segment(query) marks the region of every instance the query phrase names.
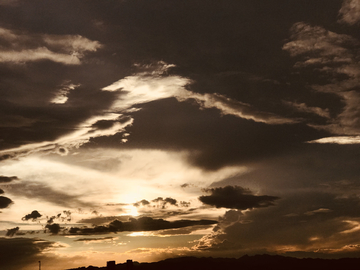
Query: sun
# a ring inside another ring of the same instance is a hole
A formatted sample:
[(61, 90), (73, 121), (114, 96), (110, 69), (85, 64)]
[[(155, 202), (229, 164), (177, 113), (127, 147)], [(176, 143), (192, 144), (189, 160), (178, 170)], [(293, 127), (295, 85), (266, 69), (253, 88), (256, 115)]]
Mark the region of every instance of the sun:
[(136, 207), (132, 205), (128, 205), (125, 209), (126, 209), (126, 211), (125, 215), (129, 215), (135, 217), (139, 216), (139, 214)]
[(123, 207), (124, 213), (120, 215), (125, 216), (131, 215), (130, 216), (136, 217), (140, 215), (138, 212), (137, 207), (134, 206), (134, 203), (138, 201), (141, 196), (142, 195), (140, 195), (136, 193), (129, 193), (125, 195), (122, 195), (120, 200), (127, 204)]

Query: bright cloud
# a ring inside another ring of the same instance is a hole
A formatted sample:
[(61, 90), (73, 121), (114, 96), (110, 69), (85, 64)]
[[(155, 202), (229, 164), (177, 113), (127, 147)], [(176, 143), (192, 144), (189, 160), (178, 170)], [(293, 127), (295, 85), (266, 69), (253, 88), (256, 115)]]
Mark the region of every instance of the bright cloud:
[[(58, 153), (63, 154), (68, 152), (68, 149), (77, 148), (86, 143), (92, 138), (104, 136), (109, 136), (114, 135), (120, 132), (124, 131), (127, 126), (132, 124), (133, 119), (129, 118), (124, 121), (125, 122), (120, 122), (122, 115), (115, 113), (103, 113), (105, 114), (93, 117), (78, 125), (77, 130), (54, 141), (47, 141), (39, 143), (34, 143), (21, 146), (16, 148), (0, 151), (0, 155), (10, 155), (14, 157), (18, 157), (30, 155), (30, 154), (39, 152), (50, 153)], [(93, 125), (102, 120), (107, 120), (114, 121), (113, 125), (108, 128), (98, 129), (93, 127)]]
[(71, 90), (72, 90), (81, 85), (77, 85), (70, 83), (65, 83), (61, 85), (61, 87), (56, 95), (51, 101), (51, 103), (59, 104), (63, 104), (67, 102), (68, 98), (68, 96), (67, 96)]
[[(100, 149), (92, 151), (80, 150), (78, 155), (61, 157), (61, 163), (59, 158), (47, 156), (32, 156), (24, 157), (18, 161), (9, 160), (1, 164), (1, 172), (7, 175), (17, 175), (21, 180), (8, 187), (5, 192), (15, 201), (11, 212), (4, 212), (2, 216), (5, 220), (9, 220), (11, 213), (21, 213), (25, 215), (36, 209), (42, 214), (50, 216), (69, 208), (80, 207), (91, 216), (90, 209), (95, 209), (105, 216), (125, 214), (137, 214), (136, 208), (132, 204), (144, 199), (150, 200), (160, 197), (168, 197), (175, 198), (178, 202), (185, 201), (190, 202), (191, 208), (197, 208), (202, 205), (198, 198), (201, 188), (205, 188), (213, 183), (236, 174), (245, 172), (247, 168), (235, 167), (228, 167), (215, 172), (204, 172), (198, 168), (188, 166), (183, 154), (160, 151), (124, 150), (113, 150)], [(201, 218), (217, 218), (223, 210), (201, 210)], [(109, 159), (118, 158), (118, 163), (113, 163), (112, 170), (103, 170), (109, 163)], [(200, 212), (183, 212), (184, 218), (195, 218)], [(184, 182), (190, 182), (197, 186), (196, 188), (180, 188)], [(73, 214), (74, 219), (84, 219), (84, 215), (80, 216)], [(161, 214), (160, 207), (157, 212), (154, 208), (154, 216)], [(169, 208), (169, 212), (177, 210), (174, 208)], [(126, 205), (116, 205), (122, 202)], [(166, 211), (163, 215), (168, 215)]]
[[(0, 28), (0, 39), (11, 45), (7, 46), (0, 46), (0, 62), (22, 63), (41, 60), (48, 60), (67, 65), (79, 65), (84, 54), (89, 51), (95, 51), (103, 46), (97, 41), (92, 41), (79, 35), (39, 35), (23, 33), (16, 33), (10, 29)], [(35, 49), (33, 44), (38, 44)]]
[(201, 108), (215, 108), (225, 115), (232, 115), (257, 122), (261, 122), (269, 124), (278, 124), (295, 123), (299, 121), (279, 116), (274, 114), (261, 111), (248, 104), (232, 99), (220, 94), (215, 93), (211, 94), (201, 94), (186, 90), (185, 86), (191, 84), (191, 80), (178, 76), (161, 76), (169, 68), (174, 66), (160, 62), (160, 66), (156, 66), (155, 69), (130, 76), (120, 80), (102, 89), (105, 91), (120, 91), (120, 99), (114, 104), (114, 108), (118, 110), (125, 110), (135, 105), (161, 99), (174, 97), (181, 102), (192, 99), (196, 101)]
[(359, 144), (360, 142), (360, 136), (335, 136), (333, 137), (329, 137), (318, 139), (319, 140), (310, 141), (310, 143), (314, 143), (329, 144)]

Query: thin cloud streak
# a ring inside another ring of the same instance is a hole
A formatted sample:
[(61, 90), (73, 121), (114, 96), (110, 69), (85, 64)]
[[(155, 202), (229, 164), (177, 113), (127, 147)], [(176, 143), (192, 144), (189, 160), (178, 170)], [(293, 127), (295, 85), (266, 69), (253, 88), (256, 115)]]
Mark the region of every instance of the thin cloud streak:
[[(100, 43), (96, 41), (92, 41), (79, 35), (58, 35), (60, 36), (52, 35), (31, 35), (24, 33), (18, 34), (11, 30), (4, 28), (0, 28), (1, 39), (11, 45), (9, 47), (5, 46), (0, 47), (0, 62), (24, 63), (27, 62), (43, 60), (48, 60), (67, 65), (77, 65), (81, 64), (81, 59), (87, 51), (93, 52), (102, 47)], [(32, 49), (34, 43), (39, 45), (37, 48)]]

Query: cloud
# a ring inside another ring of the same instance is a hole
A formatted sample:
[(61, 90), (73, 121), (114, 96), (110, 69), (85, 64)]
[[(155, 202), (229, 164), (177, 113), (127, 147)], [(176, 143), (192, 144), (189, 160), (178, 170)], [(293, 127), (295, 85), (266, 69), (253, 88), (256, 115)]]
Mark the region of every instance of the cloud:
[(14, 176), (10, 177), (4, 176), (0, 176), (0, 183), (7, 183), (11, 182), (15, 180), (18, 180), (18, 177)]
[(70, 222), (71, 220), (71, 214), (72, 214), (70, 210), (64, 210), (63, 212), (56, 215), (57, 216), (46, 217), (48, 218), (47, 223), (49, 225), (53, 224), (54, 222), (54, 220), (62, 221), (63, 222), (65, 221)]
[[(48, 60), (67, 65), (78, 65), (82, 62), (80, 60), (85, 52), (90, 51), (95, 51), (102, 46), (96, 41), (92, 41), (79, 35), (33, 35), (25, 33), (15, 33), (14, 31), (4, 28), (0, 28), (1, 39), (10, 45), (7, 47), (0, 47), (0, 62), (22, 63), (27, 62), (43, 60)], [(31, 48), (34, 44), (38, 44), (38, 48)]]
[[(77, 127), (77, 131), (68, 135), (63, 136), (56, 140), (52, 141), (46, 141), (38, 143), (34, 143), (26, 144), (22, 146), (15, 148), (0, 151), (0, 156), (9, 155), (13, 158), (27, 156), (34, 153), (59, 153), (59, 149), (68, 149), (77, 148), (84, 144), (89, 142), (91, 138), (92, 139), (98, 137), (115, 135), (123, 131), (125, 127), (131, 125), (133, 121), (133, 119), (127, 117), (123, 120), (120, 114), (110, 113), (102, 115), (93, 117), (82, 123)], [(94, 126), (100, 120), (113, 120), (113, 125), (106, 129), (95, 129)], [(60, 150), (60, 154), (63, 155), (64, 151)]]
[(0, 196), (0, 209), (2, 208), (6, 208), (14, 202), (10, 199), (6, 197), (2, 196)]
[(64, 263), (61, 258), (55, 256), (50, 252), (54, 249), (61, 247), (61, 245), (54, 242), (51, 242), (43, 239), (35, 238), (0, 238), (0, 242), (1, 258), (0, 257), (1, 266), (5, 269), (13, 270), (22, 269), (28, 269), (30, 265), (36, 265), (37, 268), (37, 262), (40, 261), (45, 265), (49, 265), (50, 266), (54, 264), (58, 266), (62, 263)]
[(38, 200), (45, 201), (57, 205), (68, 208), (85, 207), (93, 207), (95, 203), (91, 202), (85, 202), (80, 199), (81, 195), (71, 195), (66, 192), (56, 190), (47, 185), (46, 184), (34, 181), (28, 181), (21, 184), (13, 184), (8, 191), (10, 193), (17, 196), (34, 199), (35, 198)]
[(188, 208), (191, 206), (191, 202), (181, 201), (177, 201), (176, 199), (169, 197), (166, 198), (159, 197), (150, 201), (144, 199), (133, 204), (137, 208), (137, 212), (142, 215), (146, 216), (155, 217), (166, 217), (173, 216), (186, 215), (196, 210), (196, 208)]
[(201, 108), (215, 108), (220, 110), (221, 114), (228, 115), (233, 115), (244, 119), (251, 120), (268, 124), (294, 124), (300, 121), (297, 119), (292, 119), (276, 115), (272, 113), (263, 112), (248, 104), (238, 101), (217, 93), (211, 94), (200, 94), (187, 91), (182, 93), (177, 97), (179, 101), (184, 101), (190, 99), (194, 99), (198, 103)]
[(18, 227), (14, 227), (16, 228), (8, 229), (7, 228), (6, 236), (12, 237), (13, 236), (18, 232), (20, 228)]
[(269, 124), (282, 124), (297, 123), (298, 119), (290, 119), (273, 114), (261, 111), (248, 104), (232, 99), (221, 94), (215, 93), (202, 94), (193, 92), (185, 89), (185, 86), (192, 83), (191, 80), (183, 77), (171, 75), (170, 76), (164, 75), (168, 69), (174, 67), (174, 65), (169, 65), (163, 62), (159, 62), (155, 64), (148, 66), (146, 72), (141, 72), (118, 81), (102, 89), (105, 91), (120, 91), (124, 92), (123, 97), (113, 106), (119, 110), (124, 110), (135, 105), (157, 100), (174, 97), (181, 102), (194, 99), (199, 107), (203, 109), (215, 108), (220, 110), (221, 114), (228, 115), (233, 115), (241, 118)]
[(96, 226), (92, 228), (87, 228), (71, 227), (68, 232), (70, 234), (95, 234), (112, 232), (133, 231), (153, 231), (180, 228), (197, 225), (209, 225), (218, 223), (212, 220), (187, 220), (167, 221), (163, 219), (154, 219), (150, 217), (141, 217), (137, 219), (131, 217), (129, 222), (123, 222), (116, 219), (105, 226)]
[(102, 216), (98, 217), (81, 219), (76, 223), (86, 223), (96, 225), (102, 225), (110, 222), (114, 220), (124, 221), (128, 221), (128, 219), (132, 216)]
[(72, 82), (67, 82), (62, 84), (59, 90), (56, 94), (56, 95), (51, 101), (51, 103), (58, 104), (63, 104), (67, 102), (69, 93), (72, 90), (81, 85), (77, 85), (70, 83)]
[[(337, 61), (339, 57), (343, 59), (351, 58), (352, 54), (345, 46), (353, 46), (358, 44), (357, 40), (348, 35), (335, 33), (327, 30), (319, 26), (312, 26), (303, 22), (298, 22), (293, 25), (291, 29), (291, 38), (293, 41), (288, 42), (283, 46), (283, 50), (289, 51), (291, 56), (295, 56), (313, 53), (315, 52), (318, 57), (322, 57), (324, 59)], [(318, 61), (311, 61), (307, 64), (316, 64)]]
[(332, 212), (332, 210), (325, 208), (320, 208), (316, 210), (308, 211), (304, 214), (307, 215), (313, 215), (319, 213), (327, 213)]
[(339, 12), (340, 17), (339, 21), (347, 24), (352, 25), (356, 24), (360, 22), (360, 1), (358, 0), (343, 0), (343, 3), (341, 8)]
[(266, 207), (274, 205), (274, 201), (280, 198), (277, 197), (264, 195), (260, 196), (255, 195), (248, 189), (243, 188), (239, 186), (228, 186), (224, 187), (206, 189), (203, 190), (212, 194), (208, 196), (200, 196), (199, 200), (204, 203), (219, 208), (229, 208), (241, 210), (256, 208)]
[[(193, 215), (207, 215), (207, 211), (225, 211), (215, 206), (241, 210), (250, 206), (251, 211), (230, 211), (222, 218), (219, 233), (213, 243), (220, 251), (251, 245), (253, 238), (259, 248), (262, 238), (268, 243), (312, 245), (316, 237), (328, 239), (335, 235), (314, 231), (320, 235), (311, 235), (310, 230), (317, 223), (334, 232), (345, 231), (355, 225), (342, 223), (343, 219), (336, 216), (341, 207), (334, 207), (334, 197), (323, 204), (316, 202), (311, 207), (306, 200), (291, 201), (289, 208), (276, 212), (282, 203), (291, 192), (310, 191), (320, 181), (333, 191), (332, 182), (343, 178), (356, 183), (359, 169), (351, 164), (358, 163), (358, 151), (346, 151), (350, 145), (321, 145), (317, 147), (302, 143), (337, 136), (356, 135), (358, 74), (356, 32), (334, 24), (341, 1), (261, 1), (230, 1), (228, 6), (216, 1), (173, 1), (164, 9), (162, 1), (114, 1), (85, 4), (80, 1), (41, 1), (32, 4), (22, 0), (20, 8), (4, 7), (0, 12), (3, 24), (12, 28), (2, 28), (1, 51), (8, 52), (14, 48), (18, 62), (0, 62), (1, 99), (0, 103), (1, 149), (11, 149), (3, 154), (16, 158), (32, 154), (46, 153), (37, 161), (56, 160), (51, 164), (72, 163), (68, 170), (59, 170), (56, 175), (45, 170), (40, 174), (40, 162), (34, 162), (34, 167), (21, 173), (30, 175), (21, 179), (47, 178), (45, 185), (30, 182), (22, 186), (14, 185), (15, 193), (38, 204), (49, 202), (70, 208), (88, 205), (80, 197), (80, 192), (94, 204), (101, 202), (90, 198), (95, 195), (108, 202), (116, 202), (129, 190), (126, 186), (140, 178), (146, 182), (132, 202), (138, 201), (138, 212), (149, 211), (152, 219), (179, 215), (191, 215), (187, 202), (182, 203), (175, 193), (182, 192), (195, 198), (200, 196), (198, 187), (214, 181), (233, 181), (232, 186), (239, 185), (241, 190), (234, 188), (234, 200), (214, 187), (207, 198), (214, 207), (195, 208), (200, 202), (191, 199)], [(189, 163), (173, 169), (165, 163), (144, 162), (131, 172), (120, 152), (129, 149), (154, 149), (169, 153), (167, 160), (180, 156)], [(288, 37), (289, 28), (295, 21), (312, 22), (299, 24), (291, 29), (293, 35), (282, 52), (280, 47)], [(148, 198), (146, 184), (165, 188), (170, 192), (161, 194), (157, 187)], [(300, 161), (295, 155), (299, 149), (314, 150)], [(104, 147), (122, 149), (109, 158)], [(156, 175), (160, 167), (168, 167), (161, 182)], [(304, 215), (317, 209), (331, 209), (332, 212)], [(281, 158), (288, 154), (281, 165), (268, 159)], [(179, 185), (188, 181), (192, 188), (180, 189)], [(67, 175), (72, 169), (79, 171), (75, 178)], [(155, 202), (141, 198), (151, 199), (164, 194), (168, 194)], [(184, 233), (194, 226), (173, 229)], [(187, 171), (186, 180), (179, 180), (183, 169)], [(120, 209), (112, 209), (111, 216), (122, 213)], [(342, 190), (348, 195), (352, 188), (341, 186)], [(129, 176), (127, 183), (119, 183), (124, 175)], [(95, 231), (109, 231), (108, 224)], [(133, 62), (154, 64), (130, 66)], [(275, 167), (259, 166), (267, 161)], [(239, 245), (232, 246), (232, 239), (238, 240)], [(3, 164), (21, 164), (13, 160)], [(221, 173), (221, 168), (228, 169), (228, 173)], [(322, 219), (331, 219), (328, 226)], [(169, 180), (174, 185), (162, 185)], [(355, 197), (351, 203), (358, 205)], [(156, 212), (147, 206), (155, 206)], [(40, 60), (41, 52), (46, 59)], [(302, 226), (309, 231), (301, 231)], [(190, 199), (183, 195), (182, 200)]]
[(309, 141), (309, 143), (313, 143), (328, 144), (344, 144), (342, 145), (351, 144), (360, 144), (360, 136), (332, 136), (334, 137), (329, 137), (317, 139), (318, 140)]
[(80, 64), (80, 60), (74, 55), (66, 55), (52, 52), (46, 48), (39, 48), (32, 50), (23, 50), (19, 52), (11, 51), (0, 51), (0, 62), (7, 62), (20, 63), (24, 62), (44, 60), (48, 60), (59, 63), (69, 65), (76, 65)]
[(167, 204), (175, 206), (178, 206), (177, 201), (178, 200), (169, 197), (164, 199), (161, 197), (159, 197), (151, 201), (154, 202), (157, 206), (158, 207), (164, 208), (166, 207), (166, 203)]
[[(240, 164), (244, 165), (249, 162), (290, 150), (306, 141), (328, 136), (328, 132), (308, 127), (304, 124), (282, 125), (268, 125), (227, 115), (221, 116), (216, 109), (200, 110), (189, 102), (178, 103), (175, 99), (166, 99), (144, 104), (143, 109), (133, 114), (134, 122), (127, 130), (131, 135), (128, 137), (129, 141), (120, 147), (127, 149), (136, 149), (140, 148), (151, 149), (160, 149), (188, 153), (187, 160), (191, 165), (200, 167), (207, 170), (215, 170), (225, 166)], [(108, 147), (117, 147), (112, 141), (98, 138), (93, 140), (97, 144), (102, 144)], [(113, 138), (120, 139), (120, 135)], [(226, 133), (225, 130), (232, 130)]]
[(44, 227), (49, 230), (50, 233), (54, 234), (58, 234), (60, 232), (61, 228), (59, 224), (56, 223), (52, 224), (48, 224)]
[(150, 202), (144, 199), (140, 201), (133, 204), (136, 208), (137, 207), (143, 206), (150, 205)]
[[(311, 88), (318, 93), (330, 93), (337, 96), (343, 103), (340, 110), (334, 111), (335, 107), (323, 109), (309, 106), (305, 103), (293, 103), (295, 107), (299, 110), (316, 113), (321, 116), (329, 119), (324, 124), (315, 124), (309, 123), (309, 125), (315, 128), (328, 130), (333, 134), (354, 136), (358, 134), (360, 129), (360, 113), (359, 109), (360, 99), (359, 93), (355, 89), (359, 87), (360, 83), (360, 65), (356, 60), (359, 56), (358, 47), (360, 43), (359, 40), (349, 35), (335, 33), (320, 26), (312, 26), (303, 22), (297, 22), (291, 29), (291, 41), (287, 43), (283, 46), (283, 50), (288, 51), (291, 56), (301, 59), (296, 63), (294, 67), (300, 69), (304, 72), (311, 71), (316, 73), (318, 77), (322, 78), (323, 82), (311, 84)], [(344, 5), (358, 5), (359, 1), (344, 1)]]
[(215, 224), (212, 224), (208, 225), (197, 225), (186, 227), (173, 229), (169, 229), (157, 231), (154, 235), (167, 236), (185, 235), (196, 234), (202, 235), (208, 233), (214, 225)]
[(116, 237), (102, 237), (98, 238), (80, 238), (73, 241), (80, 242), (88, 242), (86, 243), (93, 242), (97, 243), (100, 242), (106, 242), (111, 241), (117, 239)]
[(20, 260), (29, 259), (23, 256), (26, 254), (33, 256), (39, 254), (43, 250), (50, 247), (53, 243), (45, 241), (39, 239), (17, 238), (10, 239), (2, 238), (0, 240), (0, 244), (3, 258), (7, 258), (6, 262), (2, 260), (2, 263), (7, 263), (8, 264), (12, 263), (16, 263), (15, 258)]
[[(31, 107), (20, 107), (16, 112), (22, 111), (21, 115), (10, 115), (9, 111), (3, 112), (7, 123), (15, 123), (12, 119), (16, 118), (18, 124), (31, 126), (21, 132), (6, 127), (6, 137), (14, 138), (10, 141), (6, 140), (6, 148), (21, 152), (20, 156), (30, 152), (29, 148), (51, 153), (53, 148), (64, 146), (64, 142), (57, 142), (56, 139), (70, 131), (82, 129), (79, 125), (95, 114), (94, 103), (75, 110), (79, 105), (88, 100), (95, 89), (103, 89), (100, 95), (112, 94), (111, 102), (100, 112), (127, 113), (134, 112), (147, 103), (175, 97), (180, 101), (185, 101), (207, 111), (215, 110), (221, 115), (233, 116), (253, 122), (271, 125), (291, 124), (301, 122), (298, 117), (290, 117), (282, 110), (280, 94), (292, 92), (284, 89), (285, 83), (276, 77), (286, 69), (278, 44), (274, 45), (273, 39), (283, 40), (288, 30), (288, 25), (295, 19), (283, 18), (280, 22), (274, 22), (273, 17), (278, 17), (281, 3), (271, 5), (264, 3), (269, 12), (265, 14), (260, 24), (252, 14), (250, 5), (245, 7), (240, 3), (233, 3), (226, 7), (216, 3), (207, 6), (205, 10), (195, 8), (197, 4), (190, 3), (173, 5), (165, 12), (154, 7), (160, 2), (156, 1), (153, 6), (145, 2), (142, 9), (129, 2), (120, 2), (121, 9), (114, 8), (113, 3), (96, 6), (96, 19), (92, 18), (88, 20), (93, 27), (88, 27), (81, 18), (88, 18), (89, 14), (94, 14), (91, 6), (85, 6), (77, 1), (76, 8), (66, 8), (67, 21), (58, 13), (69, 4), (41, 3), (41, 9), (46, 17), (21, 16), (21, 9), (32, 8), (23, 2), (21, 8), (11, 10), (13, 17), (22, 17), (27, 30), (17, 30), (18, 21), (13, 21), (12, 16), (3, 16), (13, 28), (2, 28), (8, 48), (17, 46), (15, 51), (47, 49), (51, 52), (79, 59), (82, 65), (63, 66), (52, 63), (31, 62), (32, 76), (21, 76), (29, 71), (20, 67), (5, 69), (9, 74), (5, 89), (13, 89), (3, 97), (16, 104), (36, 102), (37, 118), (28, 113)], [(211, 15), (220, 9), (224, 9), (224, 13), (219, 14), (224, 26), (239, 25), (237, 31), (228, 26), (225, 32), (208, 24), (212, 19)], [(179, 10), (189, 15), (182, 28), (190, 31), (171, 31), (172, 26), (178, 24), (178, 14)], [(300, 3), (294, 3), (291, 7), (297, 18), (310, 16), (299, 11)], [(66, 81), (82, 86), (70, 91), (59, 87)], [(111, 137), (124, 132), (125, 127), (112, 133), (98, 132), (99, 137)], [(45, 141), (49, 143), (19, 149), (15, 146)], [(145, 24), (133, 14), (140, 13), (152, 23)], [(78, 147), (92, 140), (88, 138), (68, 146)], [(251, 23), (251, 32), (245, 27), (241, 18), (247, 18)], [(259, 43), (257, 34), (261, 31), (268, 33)], [(193, 25), (201, 25), (201, 30), (197, 29), (198, 34), (194, 34)], [(225, 16), (235, 10), (242, 16)], [(162, 21), (169, 21), (169, 28), (163, 28)], [(39, 102), (46, 99), (46, 107), (39, 106)], [(260, 47), (248, 46), (246, 40)], [(332, 9), (335, 4), (330, 4), (325, 9)], [(256, 93), (261, 93), (262, 99), (256, 98)], [(127, 138), (120, 138), (123, 142), (131, 138), (132, 134)], [(104, 104), (102, 100), (96, 100), (96, 104)], [(277, 62), (276, 69), (272, 62), (275, 58)], [(271, 30), (275, 23), (277, 31)], [(158, 37), (167, 37), (165, 42)], [(161, 49), (164, 44), (168, 44), (165, 49)], [(106, 36), (112, 36), (111, 42)], [(214, 39), (214, 35), (223, 37)], [(87, 57), (81, 56), (91, 52)], [(88, 113), (81, 118), (77, 116)], [(67, 36), (63, 33), (74, 33)], [(147, 44), (145, 50), (142, 44)], [(153, 20), (154, 13), (157, 19)], [(119, 41), (122, 45), (116, 46)]]
[(325, 118), (330, 118), (330, 116), (329, 109), (323, 109), (319, 107), (310, 107), (304, 103), (290, 102), (283, 102), (286, 104), (293, 107), (300, 112), (309, 113), (315, 114)]
[(35, 221), (38, 217), (39, 219), (42, 215), (36, 210), (33, 211), (29, 214), (26, 215), (21, 219), (26, 221), (32, 219), (32, 221)]
[[(221, 218), (211, 234), (205, 236), (194, 248), (223, 252), (230, 250), (246, 253), (250, 253), (251, 249), (258, 250), (264, 248), (269, 252), (274, 252), (281, 254), (290, 250), (298, 250), (315, 252), (319, 249), (326, 250), (334, 249), (334, 256), (342, 256), (340, 251), (347, 243), (353, 237), (358, 238), (356, 231), (359, 227), (359, 197), (352, 195), (358, 191), (356, 176), (357, 172), (356, 157), (350, 165), (348, 160), (342, 163), (349, 168), (344, 168), (337, 162), (343, 159), (342, 154), (349, 157), (351, 153), (339, 146), (331, 146), (339, 151), (337, 160), (320, 145), (311, 145), (315, 152), (305, 151), (306, 155), (300, 158), (292, 154), (292, 158), (284, 157), (273, 163), (268, 160), (265, 167), (259, 167), (253, 171), (216, 184), (220, 185), (242, 183), (254, 188), (281, 195), (281, 198), (274, 207), (260, 208), (249, 211), (230, 210)], [(323, 162), (315, 162), (320, 159), (319, 153), (324, 157)], [(338, 181), (338, 179), (350, 179), (348, 180)], [(312, 161), (311, 154), (315, 154)]]

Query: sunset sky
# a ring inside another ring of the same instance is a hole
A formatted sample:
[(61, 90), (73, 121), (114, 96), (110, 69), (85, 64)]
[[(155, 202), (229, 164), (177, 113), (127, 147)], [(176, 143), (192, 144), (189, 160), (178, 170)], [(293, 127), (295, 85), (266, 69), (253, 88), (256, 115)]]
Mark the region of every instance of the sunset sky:
[(9, 270), (38, 269), (38, 261), (42, 262), (43, 269), (52, 270), (92, 265), (103, 266), (111, 259), (119, 263), (131, 259), (142, 263), (180, 256), (240, 257), (246, 254), (276, 254), (299, 257), (335, 258), (360, 257), (360, 0), (87, 0), (0, 0), (0, 267)]

